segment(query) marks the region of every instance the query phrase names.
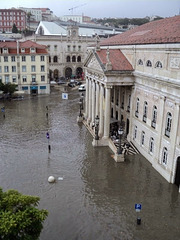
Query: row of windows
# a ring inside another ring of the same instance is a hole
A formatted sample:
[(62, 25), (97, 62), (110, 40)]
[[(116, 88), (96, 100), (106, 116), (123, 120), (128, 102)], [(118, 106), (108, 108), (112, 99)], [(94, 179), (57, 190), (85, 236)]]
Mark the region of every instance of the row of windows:
[(0, 16), (0, 20), (5, 20), (3, 21), (8, 20), (6, 21), (13, 20), (24, 20), (25, 18), (25, 16), (20, 17), (18, 16), (13, 16), (15, 17), (9, 16), (11, 17), (7, 16), (8, 17), (4, 16), (5, 17)]
[[(122, 92), (121, 103), (121, 109), (125, 109), (124, 108), (125, 94), (123, 93)], [(128, 96), (127, 108), (127, 112), (130, 112), (130, 107), (131, 99), (131, 95)], [(117, 92), (117, 95), (115, 104), (118, 106), (119, 104), (119, 92)], [(114, 97), (112, 94), (112, 98), (111, 101), (114, 102)]]
[[(78, 46), (74, 45), (72, 46), (68, 45), (67, 47), (67, 51), (71, 51), (71, 47), (72, 49), (72, 51), (76, 51), (76, 49), (79, 51), (81, 51), (81, 46), (80, 45)], [(58, 48), (58, 46), (56, 45), (54, 45), (54, 50), (57, 50)], [(50, 45), (46, 46), (48, 47), (48, 51), (50, 51), (51, 47)]]
[[(165, 136), (170, 137), (171, 128), (172, 122), (172, 115), (169, 111), (166, 116), (165, 131), (165, 133), (164, 131)], [(151, 127), (156, 128), (157, 116), (157, 108), (154, 104), (152, 114)], [(148, 109), (148, 105), (147, 101), (144, 102), (143, 111), (143, 117), (142, 121), (146, 123), (147, 119)], [(139, 98), (137, 98), (136, 105), (135, 115), (138, 119), (139, 115), (139, 105), (140, 103)]]
[[(166, 147), (164, 147), (162, 151), (161, 164), (165, 165), (165, 166), (167, 165), (168, 155), (168, 151)], [(155, 142), (153, 137), (152, 136), (149, 140), (149, 152), (152, 156), (154, 154)], [(145, 133), (143, 130), (141, 133), (141, 146), (143, 147), (145, 144)], [(135, 126), (134, 131), (134, 139), (138, 138), (137, 137), (137, 126)]]
[[(162, 63), (159, 61), (156, 62), (154, 67), (157, 68), (162, 68)], [(145, 66), (150, 67), (152, 67), (152, 62), (149, 60), (147, 60), (145, 64)], [(140, 59), (138, 61), (138, 65), (144, 65), (143, 61)]]
[[(10, 72), (10, 67), (8, 66), (4, 66), (4, 72), (6, 73)], [(36, 66), (35, 65), (31, 65), (31, 72), (36, 72)], [(27, 67), (28, 66), (24, 65), (22, 67), (22, 72), (26, 72), (27, 71)], [(11, 70), (12, 72), (16, 72), (17, 70), (16, 66), (11, 66)], [(45, 72), (45, 66), (43, 65), (40, 66), (40, 71), (43, 72)], [(2, 71), (2, 69), (0, 65), (0, 74)]]
[[(4, 76), (5, 83), (9, 83), (11, 81), (14, 83), (18, 82), (17, 81), (17, 76), (11, 76), (11, 79), (9, 75), (5, 75), (5, 78)], [(31, 79), (32, 83), (35, 83), (36, 81), (36, 75), (31, 75)], [(22, 76), (22, 82), (24, 82), (22, 83), (27, 82), (27, 76)], [(41, 75), (41, 82), (45, 82), (45, 75)], [(2, 82), (2, 80), (3, 80), (1, 76), (0, 77), (0, 82)]]
[[(9, 62), (9, 57), (11, 60), (11, 62), (16, 62), (16, 56), (10, 56), (12, 57), (6, 56), (4, 56), (4, 62)], [(32, 55), (31, 57), (31, 61), (34, 62), (36, 61), (36, 57), (38, 56)], [(21, 60), (22, 62), (26, 62), (26, 56), (21, 56)], [(45, 56), (40, 56), (40, 61), (45, 61)], [(23, 48), (20, 50), (23, 52), (25, 52), (25, 49)], [(1, 56), (0, 58), (0, 63), (1, 61)]]
[(76, 60), (76, 56), (72, 56), (72, 58), (69, 56), (66, 57), (66, 62), (72, 62), (70, 61), (74, 62), (78, 61), (76, 62), (81, 62), (81, 56), (78, 56)]
[(2, 11), (4, 12), (0, 11), (0, 15), (25, 15), (25, 13), (20, 11), (21, 12), (13, 11), (14, 12), (10, 11)]

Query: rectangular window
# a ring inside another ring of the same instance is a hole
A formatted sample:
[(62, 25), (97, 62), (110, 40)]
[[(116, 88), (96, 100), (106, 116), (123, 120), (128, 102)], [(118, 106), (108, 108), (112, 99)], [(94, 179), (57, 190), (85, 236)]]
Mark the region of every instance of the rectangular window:
[(12, 76), (12, 82), (15, 83), (16, 81), (16, 76)]
[(67, 48), (68, 51), (70, 51), (70, 45), (68, 45)]
[(43, 65), (41, 65), (41, 72), (44, 72), (45, 70), (45, 66)]
[(23, 82), (27, 82), (27, 77), (25, 76), (22, 77)]
[(11, 56), (11, 62), (15, 62), (16, 61), (15, 56)]
[(4, 48), (3, 51), (3, 53), (8, 53), (8, 49), (6, 48)]
[(16, 66), (12, 66), (12, 72), (16, 72)]
[(31, 72), (35, 72), (36, 71), (36, 67), (37, 66), (33, 65), (31, 67)]
[(34, 75), (32, 75), (32, 83), (35, 83), (36, 81), (36, 76)]
[(76, 51), (76, 46), (74, 44), (73, 49), (73, 51)]
[(26, 56), (22, 56), (22, 62), (25, 62), (26, 60)]
[(45, 82), (45, 76), (43, 74), (41, 77), (41, 82)]
[(4, 56), (4, 62), (8, 62), (8, 56)]
[(30, 52), (31, 51), (33, 54), (35, 52), (35, 48), (31, 48)]
[(78, 46), (78, 51), (81, 51), (81, 46)]
[(54, 45), (54, 50), (57, 50), (57, 45)]
[(40, 56), (40, 60), (43, 61), (45, 60), (44, 56)]
[(5, 73), (9, 72), (9, 67), (8, 66), (4, 66), (4, 71)]
[(24, 64), (22, 67), (22, 72), (26, 72), (26, 66)]
[(25, 52), (25, 48), (21, 48), (21, 52), (24, 53)]
[(5, 75), (5, 83), (8, 83), (9, 81), (9, 75)]
[(35, 60), (35, 56), (33, 54), (31, 57), (31, 61), (34, 62)]

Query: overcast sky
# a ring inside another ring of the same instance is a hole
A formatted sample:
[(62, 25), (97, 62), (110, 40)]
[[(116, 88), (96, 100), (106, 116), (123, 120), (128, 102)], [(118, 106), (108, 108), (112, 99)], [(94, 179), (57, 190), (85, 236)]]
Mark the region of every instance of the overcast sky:
[(41, 8), (45, 7), (50, 8), (57, 17), (65, 15), (79, 15), (83, 14), (90, 17), (94, 18), (115, 17), (122, 18), (126, 17), (129, 18), (133, 18), (137, 17), (142, 18), (148, 16), (152, 16), (157, 15), (163, 17), (169, 17), (174, 16), (179, 14), (180, 10), (180, 0), (0, 0), (0, 7), (1, 9), (5, 8), (18, 7)]

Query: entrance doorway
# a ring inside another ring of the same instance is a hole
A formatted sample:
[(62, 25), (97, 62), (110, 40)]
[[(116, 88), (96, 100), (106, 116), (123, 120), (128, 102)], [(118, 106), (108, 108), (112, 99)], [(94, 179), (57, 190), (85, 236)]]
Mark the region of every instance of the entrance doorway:
[(129, 133), (129, 119), (127, 119), (126, 126), (126, 135), (130, 134)]
[(178, 186), (179, 188), (180, 184), (180, 157), (177, 158), (176, 171), (174, 184)]

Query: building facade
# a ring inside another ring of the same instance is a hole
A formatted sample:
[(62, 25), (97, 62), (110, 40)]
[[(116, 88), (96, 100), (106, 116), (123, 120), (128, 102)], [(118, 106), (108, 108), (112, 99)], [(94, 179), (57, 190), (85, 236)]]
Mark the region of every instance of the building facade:
[(83, 71), (84, 61), (87, 56), (87, 47), (95, 43), (96, 39), (89, 37), (83, 36), (79, 36), (79, 29), (76, 25), (72, 25), (68, 26), (63, 35), (62, 34), (56, 35), (57, 34), (44, 35), (40, 33), (45, 30), (42, 24), (39, 28), (39, 34), (33, 35), (33, 41), (37, 42), (38, 44), (42, 44), (47, 46), (48, 51), (49, 55), (49, 74), (50, 80), (58, 81), (62, 77), (66, 79), (73, 77), (82, 77)]
[(124, 125), (124, 132), (127, 138), (152, 165), (168, 182), (180, 185), (180, 27), (180, 16), (176, 16), (142, 25), (126, 32), (103, 41), (96, 48), (91, 50), (85, 62), (85, 75), (87, 88), (86, 97), (86, 110), (85, 115), (87, 124), (91, 127), (94, 127), (95, 115), (99, 115), (99, 138), (98, 145), (110, 146), (112, 150), (112, 122), (116, 121), (120, 125), (123, 121)]
[(21, 42), (17, 41), (5, 42), (0, 42), (0, 49), (1, 53), (0, 60), (0, 81), (4, 83), (12, 83), (16, 84), (19, 91), (23, 91), (27, 94), (50, 94), (50, 87), (48, 75), (49, 71), (49, 56), (45, 46), (35, 43), (31, 41), (27, 41)]
[(26, 14), (23, 10), (19, 9), (12, 8), (10, 9), (0, 9), (0, 32), (3, 33), (12, 33), (12, 29), (14, 24), (15, 24), (18, 30), (21, 31), (25, 30), (26, 28)]

